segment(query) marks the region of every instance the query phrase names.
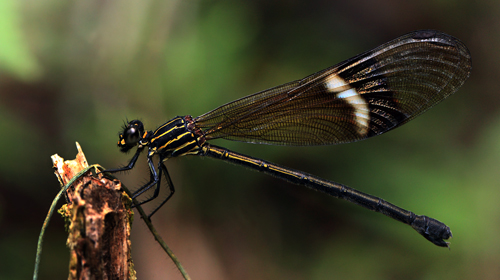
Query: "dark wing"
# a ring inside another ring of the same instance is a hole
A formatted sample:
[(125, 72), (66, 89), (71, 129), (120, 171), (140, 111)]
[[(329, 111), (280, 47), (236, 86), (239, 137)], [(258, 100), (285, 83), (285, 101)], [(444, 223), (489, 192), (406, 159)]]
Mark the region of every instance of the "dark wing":
[(246, 142), (279, 145), (321, 145), (353, 142), (384, 133), (405, 123), (427, 110), (456, 91), (469, 76), (471, 69), (470, 53), (464, 44), (455, 38), (441, 32), (430, 30), (423, 30), (410, 33), (343, 62), (302, 79), (269, 89), (234, 101), (224, 105), (195, 119), (196, 126), (204, 131), (207, 139), (221, 138)]

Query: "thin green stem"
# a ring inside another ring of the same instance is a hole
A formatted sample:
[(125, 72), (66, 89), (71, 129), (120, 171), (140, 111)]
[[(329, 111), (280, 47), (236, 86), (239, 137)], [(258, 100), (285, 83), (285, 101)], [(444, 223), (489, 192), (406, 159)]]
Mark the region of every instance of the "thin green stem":
[(45, 231), (48, 226), (50, 220), (55, 210), (57, 203), (63, 194), (67, 191), (70, 186), (86, 173), (93, 168), (103, 170), (102, 166), (95, 164), (97, 165), (92, 165), (84, 169), (78, 173), (63, 187), (61, 189), (56, 196), (53, 201), (48, 212), (41, 230), (38, 241), (34, 272), (33, 277), (34, 280), (37, 280), (38, 278), (39, 267), (41, 258), (42, 248)]
[[(167, 245), (158, 233), (153, 225), (151, 221), (148, 217), (145, 212), (135, 199), (133, 201), (134, 205), (139, 205), (135, 207), (148, 227), (150, 231), (153, 235), (155, 239), (171, 259), (177, 267), (179, 271), (185, 280), (189, 280), (191, 279), (184, 268), (171, 249)], [(126, 193), (132, 198), (132, 193), (122, 183), (122, 186)], [(113, 178), (115, 176), (109, 175)]]

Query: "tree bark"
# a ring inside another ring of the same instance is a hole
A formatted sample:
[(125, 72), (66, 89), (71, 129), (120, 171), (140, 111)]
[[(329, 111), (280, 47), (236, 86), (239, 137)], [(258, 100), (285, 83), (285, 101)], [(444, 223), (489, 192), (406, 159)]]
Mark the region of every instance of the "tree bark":
[[(122, 189), (121, 184), (118, 180), (110, 180), (104, 177), (102, 173), (93, 175), (89, 172), (76, 181), (68, 190), (67, 195), (68, 204), (64, 205), (59, 211), (66, 220), (68, 233), (67, 245), (70, 250), (69, 279), (136, 279), (131, 256), (131, 249), (130, 232), (133, 213), (130, 209), (131, 200)], [(75, 160), (65, 161), (57, 155), (52, 156), (56, 175), (63, 186), (80, 171), (88, 166), (86, 159), (77, 142), (79, 152)]]

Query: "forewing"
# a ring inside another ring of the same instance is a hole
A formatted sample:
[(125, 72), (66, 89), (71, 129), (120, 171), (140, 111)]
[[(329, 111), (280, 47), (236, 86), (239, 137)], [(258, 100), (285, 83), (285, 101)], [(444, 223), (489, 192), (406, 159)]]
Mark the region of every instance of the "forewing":
[(461, 86), (470, 74), (471, 66), (470, 53), (462, 42), (446, 34), (436, 31), (424, 30), (410, 33), (334, 66), (301, 79), (242, 98), (224, 105), (195, 119), (196, 126), (204, 131), (207, 139), (221, 138), (246, 142), (279, 145), (321, 145), (353, 142), (384, 133), (407, 122), (425, 111), (453, 93)]

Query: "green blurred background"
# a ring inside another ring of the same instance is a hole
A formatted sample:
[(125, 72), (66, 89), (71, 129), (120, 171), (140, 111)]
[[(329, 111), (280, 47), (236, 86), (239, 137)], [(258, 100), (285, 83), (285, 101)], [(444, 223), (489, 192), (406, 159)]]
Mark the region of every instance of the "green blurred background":
[[(81, 144), (89, 162), (110, 168), (126, 164), (132, 155), (121, 154), (116, 146), (117, 135), (124, 120), (140, 118), (150, 130), (177, 115), (200, 115), (234, 99), (311, 74), (411, 31), (421, 29), (438, 29), (461, 39), (471, 51), (473, 63), (472, 75), (458, 93), (422, 116), (397, 130), (369, 140), (345, 145), (318, 147), (280, 147), (224, 141), (214, 142), (234, 150), (312, 173), (381, 197), (402, 207), (443, 221), (452, 228), (451, 250), (434, 246), (411, 229), (382, 215), (271, 177), (211, 159), (188, 157), (170, 160), (167, 165), (177, 190), (170, 202), (153, 217), (153, 222), (194, 279), (500, 279), (500, 173), (500, 97), (498, 91), (500, 64), (500, 2), (496, 0), (348, 1), (188, 1), (133, 0), (113, 1), (1, 0), (0, 5), (0, 234), (0, 279), (27, 279), (32, 276), (37, 238), (46, 212), (60, 186), (52, 172), (50, 156), (56, 153), (69, 160), (76, 155), (75, 140)], [(141, 220), (136, 219), (133, 230), (133, 255), (139, 279), (181, 279), (176, 268), (155, 242)], [(66, 234), (60, 216), (54, 216), (47, 233), (41, 265), (41, 279), (66, 279), (68, 271), (68, 251), (65, 247)], [(118, 176), (129, 186), (137, 186), (149, 178), (146, 161), (141, 156), (135, 170)]]

